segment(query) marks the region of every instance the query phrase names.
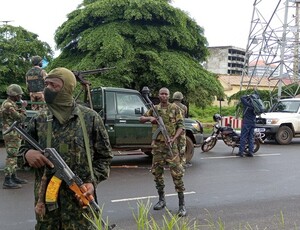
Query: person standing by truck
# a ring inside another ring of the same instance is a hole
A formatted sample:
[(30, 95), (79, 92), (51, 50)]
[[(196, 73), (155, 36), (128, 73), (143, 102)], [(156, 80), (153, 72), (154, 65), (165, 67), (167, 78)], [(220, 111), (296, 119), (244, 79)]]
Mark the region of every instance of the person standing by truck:
[[(16, 121), (20, 122), (24, 122), (26, 118), (26, 111), (25, 107), (27, 106), (27, 102), (21, 100), (23, 94), (23, 90), (18, 84), (12, 84), (7, 87), (7, 94), (8, 96), (6, 100), (2, 103), (1, 108), (0, 114), (2, 119), (2, 133), (9, 129), (10, 126)], [(5, 167), (4, 170), (5, 177), (3, 185), (3, 189), (18, 189), (22, 187), (21, 183), (22, 184), (26, 184), (28, 181), (17, 177), (16, 173), (17, 169), (17, 156), (21, 142), (21, 136), (15, 131), (10, 132), (10, 133), (3, 135), (3, 137), (7, 154)], [(21, 107), (17, 106), (17, 102), (21, 102)]]
[[(50, 147), (55, 148), (72, 171), (83, 181), (83, 185), (86, 189), (85, 195), (95, 197), (97, 185), (108, 178), (110, 171), (110, 166), (113, 156), (107, 131), (99, 114), (93, 110), (85, 106), (76, 103), (73, 94), (76, 84), (76, 79), (73, 73), (69, 70), (65, 68), (55, 68), (49, 72), (45, 79), (45, 87), (44, 92), (47, 108), (38, 112), (36, 116), (29, 121), (27, 130), (29, 135), (37, 141), (42, 148)], [(88, 208), (82, 208), (81, 203), (65, 182), (61, 182), (54, 205), (48, 206), (45, 202), (45, 188), (48, 184), (54, 173), (51, 169), (54, 165), (40, 151), (33, 149), (29, 143), (25, 142), (20, 149), (20, 153), (23, 157), (25, 166), (27, 164), (35, 169), (35, 187), (34, 191), (36, 208), (36, 214), (37, 221), (35, 229), (72, 229), (76, 230), (87, 229), (94, 229), (93, 225), (84, 217), (83, 212), (91, 217), (91, 213)]]
[(249, 146), (249, 151), (246, 155), (246, 156), (251, 157), (253, 157), (254, 147), (254, 131), (256, 118), (256, 114), (254, 112), (254, 108), (250, 98), (253, 95), (245, 95), (241, 97), (241, 102), (243, 106), (243, 119), (241, 133), (239, 151), (235, 156), (244, 157), (244, 153), (246, 144), (247, 142)]
[[(182, 132), (182, 133), (179, 138), (178, 144), (180, 157), (181, 157), (181, 160), (184, 166), (184, 167), (188, 166), (192, 166), (190, 162), (186, 162), (185, 151), (186, 153), (186, 133), (184, 129)], [(181, 110), (182, 113), (184, 117), (187, 117), (188, 109), (187, 111), (187, 106), (182, 103), (183, 98), (183, 94), (180, 92), (178, 91), (174, 93), (172, 99), (173, 99), (173, 103), (177, 105)]]
[(29, 92), (31, 102), (33, 102), (31, 105), (32, 110), (38, 110), (43, 108), (44, 106), (41, 104), (33, 104), (36, 102), (42, 103), (45, 102), (44, 97), (43, 91), (44, 89), (44, 80), (46, 75), (47, 75), (46, 71), (42, 69), (42, 58), (39, 56), (32, 56), (31, 61), (33, 66), (26, 74), (26, 82), (27, 88)]
[[(162, 119), (169, 134), (169, 140), (165, 140), (163, 135), (160, 132), (152, 143), (153, 151), (152, 150), (153, 156), (151, 172), (154, 176), (154, 180), (156, 184), (156, 188), (159, 196), (159, 201), (153, 207), (154, 210), (162, 210), (166, 205), (164, 186), (165, 188), (164, 179), (164, 165), (169, 165), (171, 174), (179, 200), (179, 209), (177, 214), (180, 216), (186, 216), (187, 214), (184, 198), (185, 187), (183, 182), (184, 170), (179, 154), (178, 145), (178, 139), (184, 128), (183, 117), (180, 108), (173, 103), (169, 103), (169, 91), (166, 87), (159, 90), (159, 97), (160, 103), (154, 107)], [(154, 115), (153, 108), (150, 108), (140, 119), (141, 123), (150, 122), (153, 124), (153, 133), (157, 128), (157, 119)], [(167, 141), (172, 147), (172, 153), (166, 143)]]

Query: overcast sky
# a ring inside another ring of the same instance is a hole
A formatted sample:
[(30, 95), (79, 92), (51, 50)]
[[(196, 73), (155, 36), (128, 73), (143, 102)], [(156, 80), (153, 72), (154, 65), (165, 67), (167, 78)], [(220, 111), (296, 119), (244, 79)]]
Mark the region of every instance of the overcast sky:
[[(204, 34), (208, 41), (210, 46), (225, 46), (230, 45), (242, 48), (246, 48), (247, 41), (249, 32), (254, 0), (174, 0), (173, 5), (187, 12), (191, 18), (195, 19), (198, 24), (206, 30)], [(76, 8), (83, 0), (53, 0), (49, 1), (25, 0), (1, 0), (0, 15), (0, 21), (10, 21), (8, 23), (14, 26), (21, 26), (29, 31), (39, 35), (39, 39), (46, 42), (55, 50), (54, 35), (56, 29), (67, 19), (66, 15), (76, 9)], [(5, 22), (0, 22), (1, 25)]]

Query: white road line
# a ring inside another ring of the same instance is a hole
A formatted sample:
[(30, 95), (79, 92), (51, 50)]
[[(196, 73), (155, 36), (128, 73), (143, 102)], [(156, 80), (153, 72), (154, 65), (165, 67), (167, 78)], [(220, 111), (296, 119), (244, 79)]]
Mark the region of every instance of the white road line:
[[(120, 202), (124, 202), (138, 200), (147, 199), (154, 198), (158, 198), (158, 196), (147, 196), (145, 197), (141, 197), (127, 198), (121, 199), (111, 200), (112, 203)], [(195, 194), (197, 192), (192, 191), (190, 192), (184, 192), (185, 195)], [(178, 196), (178, 194), (176, 193), (172, 194), (166, 194), (165, 196), (169, 197), (172, 196)]]
[[(224, 156), (216, 157), (218, 156), (214, 157), (203, 157), (199, 159), (205, 159), (203, 160), (208, 159), (226, 159), (237, 158), (241, 158), (238, 156), (233, 155), (231, 156)], [(255, 154), (254, 157), (262, 157), (275, 156), (279, 156), (282, 154), (278, 153), (273, 153), (275, 154)], [(247, 158), (249, 157), (244, 157)]]

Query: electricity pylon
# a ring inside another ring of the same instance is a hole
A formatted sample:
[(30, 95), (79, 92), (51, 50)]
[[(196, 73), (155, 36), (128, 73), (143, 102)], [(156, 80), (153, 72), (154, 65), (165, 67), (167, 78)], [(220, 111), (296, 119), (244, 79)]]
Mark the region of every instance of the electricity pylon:
[[(253, 6), (253, 10), (250, 28), (246, 50), (246, 54), (240, 87), (241, 90), (253, 87), (254, 88), (259, 85), (263, 78), (267, 78), (270, 84), (270, 95), (273, 97), (281, 98), (284, 90), (284, 96), (293, 97), (296, 95), (299, 88), (299, 12), (300, 0), (255, 0)], [(264, 62), (264, 66), (260, 65)]]

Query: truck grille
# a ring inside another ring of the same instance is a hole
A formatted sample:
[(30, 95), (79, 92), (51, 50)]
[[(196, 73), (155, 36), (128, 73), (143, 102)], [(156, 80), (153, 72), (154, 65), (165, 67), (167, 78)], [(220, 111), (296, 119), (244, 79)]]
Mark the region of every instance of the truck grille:
[(256, 124), (266, 124), (266, 119), (264, 118), (256, 118)]

